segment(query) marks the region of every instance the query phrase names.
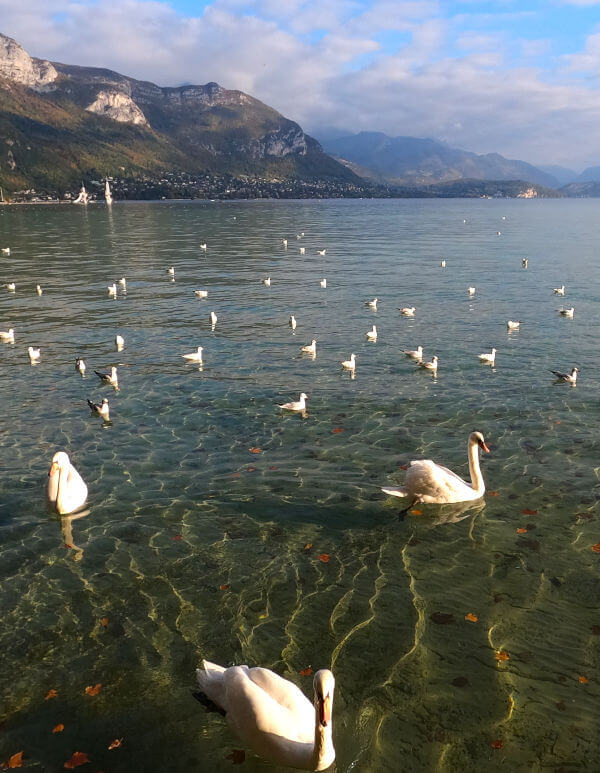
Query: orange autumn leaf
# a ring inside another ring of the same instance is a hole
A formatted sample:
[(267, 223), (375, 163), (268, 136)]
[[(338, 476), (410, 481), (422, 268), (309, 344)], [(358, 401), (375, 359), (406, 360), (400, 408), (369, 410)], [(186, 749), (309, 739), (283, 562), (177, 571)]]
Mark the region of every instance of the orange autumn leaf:
[(303, 548), (305, 551), (309, 551), (312, 547), (312, 543), (306, 543)]
[(89, 695), (95, 696), (96, 695), (101, 691), (102, 685), (101, 683), (97, 683), (96, 685), (92, 686), (87, 686), (85, 689), (85, 693)]
[(62, 732), (65, 728), (65, 725), (61, 723), (55, 726), (52, 731), (54, 734)]
[(278, 470), (278, 467), (274, 465), (270, 465), (272, 466), (269, 466), (269, 470), (272, 471)]
[(230, 588), (230, 584), (223, 584), (219, 586), (219, 590), (226, 590)]
[(496, 653), (495, 654), (495, 658), (499, 661), (507, 661), (511, 658), (508, 652), (504, 650), (501, 651)]
[(413, 509), (409, 512), (411, 512), (411, 514), (418, 516), (423, 514), (423, 511), (419, 509)]
[(473, 613), (469, 613), (465, 615), (465, 620), (472, 622), (478, 622), (478, 616)]
[(317, 556), (317, 557), (320, 561), (325, 563), (329, 562), (330, 558), (330, 555), (325, 553)]
[(312, 667), (310, 665), (304, 669), (300, 670), (300, 675), (304, 676), (308, 676), (312, 675), (313, 671)]
[(173, 537), (174, 542), (175, 541), (181, 541), (183, 538), (184, 537), (180, 534), (178, 534)]
[(536, 515), (538, 511), (537, 510), (529, 509), (526, 508), (521, 510), (521, 513), (527, 515)]
[(499, 492), (497, 491), (488, 491), (488, 496), (491, 496), (495, 497), (499, 496)]
[(89, 762), (90, 760), (87, 754), (82, 752), (76, 751), (68, 761), (64, 763), (64, 768), (73, 769)]
[(106, 628), (107, 627), (109, 622), (109, 618), (107, 617), (103, 617), (100, 621), (101, 625)]
[(407, 470), (409, 466), (410, 465), (404, 464), (402, 465), (400, 465), (400, 469), (405, 470)]
[(108, 747), (109, 750), (112, 750), (118, 748), (122, 746), (123, 739), (122, 738), (120, 739), (116, 739), (112, 741)]
[(338, 434), (344, 432), (344, 429), (341, 427), (337, 427), (333, 429), (332, 430), (332, 434)]
[(589, 680), (588, 679), (588, 678), (584, 676), (580, 676), (579, 675), (578, 680), (581, 684), (587, 684)]
[(247, 470), (248, 472), (252, 472), (256, 471), (256, 468), (252, 466), (250, 467), (248, 467)]
[(260, 448), (254, 447), (253, 447), (249, 449), (249, 452), (255, 454), (259, 454), (262, 452)]
[(232, 477), (241, 477), (241, 473), (240, 472), (236, 472), (232, 474)]
[(491, 747), (494, 749), (502, 749), (504, 744), (502, 740), (496, 740), (491, 742)]
[(597, 553), (600, 553), (600, 542), (598, 543), (597, 543), (592, 546), (592, 550)]
[(4, 769), (5, 769), (22, 767), (23, 763), (23, 750), (14, 754), (9, 758), (7, 762), (1, 764)]
[(50, 689), (47, 694), (46, 693), (45, 700), (46, 700), (54, 698), (58, 696), (58, 692), (54, 689)]
[(526, 533), (528, 532), (527, 528), (517, 528), (517, 533), (521, 534)]

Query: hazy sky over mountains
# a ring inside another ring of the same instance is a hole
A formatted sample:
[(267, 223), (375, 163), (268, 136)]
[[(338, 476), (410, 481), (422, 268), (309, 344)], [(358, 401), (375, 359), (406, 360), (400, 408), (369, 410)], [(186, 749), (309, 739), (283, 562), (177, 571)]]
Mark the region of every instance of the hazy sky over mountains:
[(244, 90), (299, 122), (309, 133), (332, 127), (346, 133), (372, 129), (394, 135), (430, 136), (475, 152), (496, 152), (537, 163), (556, 163), (577, 168), (600, 164), (600, 0), (303, 0), (170, 0), (0, 0), (0, 31), (18, 40), (32, 55), (68, 63), (108, 67), (128, 75), (166, 85), (215, 81), (226, 87)]

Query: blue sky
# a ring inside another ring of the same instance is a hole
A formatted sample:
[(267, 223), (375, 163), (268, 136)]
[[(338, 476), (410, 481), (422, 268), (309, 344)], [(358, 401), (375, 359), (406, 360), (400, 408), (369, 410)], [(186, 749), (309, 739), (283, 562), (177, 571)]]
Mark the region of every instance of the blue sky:
[(16, 38), (32, 55), (77, 64), (103, 66), (163, 85), (215, 81), (226, 87), (247, 91), (296, 121), (313, 134), (383, 131), (391, 135), (429, 136), (475, 152), (496, 152), (537, 163), (556, 163), (580, 169), (600, 162), (600, 0), (343, 0), (32, 0), (19, 4), (12, 0), (0, 0), (0, 31)]

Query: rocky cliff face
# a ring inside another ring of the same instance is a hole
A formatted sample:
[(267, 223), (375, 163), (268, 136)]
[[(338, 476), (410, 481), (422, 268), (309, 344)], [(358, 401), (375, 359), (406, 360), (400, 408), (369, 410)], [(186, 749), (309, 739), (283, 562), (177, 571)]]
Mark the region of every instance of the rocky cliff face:
[(31, 57), (15, 40), (0, 33), (0, 75), (8, 80), (22, 84), (37, 91), (44, 91), (58, 78), (58, 73), (50, 62)]
[(120, 92), (103, 90), (98, 92), (94, 101), (86, 107), (86, 110), (106, 117), (118, 122), (129, 123), (136, 125), (147, 125), (147, 121), (142, 111), (129, 95)]

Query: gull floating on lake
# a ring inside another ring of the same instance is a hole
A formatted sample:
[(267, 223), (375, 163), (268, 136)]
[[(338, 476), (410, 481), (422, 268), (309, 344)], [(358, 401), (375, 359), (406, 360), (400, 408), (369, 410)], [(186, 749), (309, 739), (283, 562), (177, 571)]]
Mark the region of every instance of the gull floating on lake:
[(43, 291), (40, 285), (38, 283), (36, 286), (36, 292), (38, 296), (41, 296), (43, 293)]
[(289, 324), (293, 331), (294, 330), (295, 330), (297, 326), (297, 322), (294, 315), (291, 315), (289, 318)]
[(420, 361), (417, 363), (419, 367), (437, 373), (438, 363), (438, 357), (434, 355), (431, 361)]
[(10, 282), (5, 285), (8, 291), (11, 292), (15, 292), (16, 290), (16, 285), (14, 282)]
[(204, 290), (195, 290), (194, 293), (197, 297), (202, 298), (206, 298), (208, 295), (208, 291)]
[(11, 328), (7, 331), (0, 331), (0, 341), (4, 343), (14, 343), (14, 330), (15, 329)]
[(200, 245), (200, 249), (206, 251), (207, 249), (207, 244), (205, 243), (201, 244)]
[(553, 291), (554, 294), (564, 296), (565, 294), (565, 286), (564, 284), (559, 288), (554, 288)]
[(304, 247), (300, 247), (299, 249), (299, 253), (303, 255), (305, 254), (306, 250), (306, 248)]
[(117, 297), (117, 288), (115, 283), (111, 284), (113, 285), (107, 287), (109, 297)]
[(356, 365), (356, 358), (354, 353), (352, 353), (349, 360), (342, 361), (341, 364), (342, 369), (345, 369), (351, 371), (355, 371)]
[(315, 339), (313, 339), (310, 345), (306, 345), (301, 347), (301, 352), (304, 353), (310, 354), (314, 357), (316, 354), (316, 343), (317, 343)]
[(493, 365), (495, 364), (495, 358), (497, 350), (493, 347), (490, 353), (483, 353), (478, 355), (478, 359), (484, 364), (488, 364)]
[(463, 502), (481, 498), (485, 492), (485, 484), (480, 470), (479, 453), (479, 448), (489, 454), (489, 449), (485, 443), (483, 435), (479, 432), (472, 432), (468, 440), (468, 458), (471, 483), (467, 483), (452, 471), (430, 460), (417, 460), (411, 461), (406, 474), (404, 486), (396, 488), (382, 488), (383, 492), (392, 496), (412, 498), (412, 504), (419, 502), (427, 504), (439, 504)]
[(421, 360), (423, 355), (423, 348), (420, 344), (416, 350), (404, 350), (404, 354), (413, 359)]
[(288, 244), (288, 240), (286, 239), (282, 239), (282, 243), (285, 248), (287, 248)]
[(75, 362), (75, 369), (83, 376), (85, 375), (86, 367), (86, 365), (83, 359), (78, 357)]
[(306, 408), (306, 400), (308, 399), (308, 395), (304, 393), (301, 393), (298, 401), (289, 402), (284, 404), (280, 404), (277, 406), (284, 410), (295, 411), (304, 411)]
[(198, 345), (197, 351), (189, 354), (180, 355), (184, 358), (189, 361), (194, 362), (201, 364), (203, 363), (202, 353), (203, 351), (203, 347)]
[(271, 285), (271, 279), (272, 278), (268, 277), (262, 280), (262, 281), (265, 286), (270, 287)]
[(94, 371), (95, 373), (100, 379), (102, 383), (110, 385), (117, 389), (118, 389), (118, 379), (117, 368), (113, 366), (111, 369), (110, 373), (105, 373)]
[(317, 251), (320, 256), (324, 256), (326, 253), (326, 249), (321, 249), (323, 250), (317, 250)]
[(373, 300), (365, 302), (365, 304), (375, 311), (377, 311), (377, 308), (378, 298), (374, 298)]
[(528, 266), (528, 259), (526, 258), (522, 258), (522, 268), (525, 268), (525, 270)]
[(39, 360), (41, 355), (41, 351), (40, 348), (35, 348), (29, 345), (28, 349), (28, 353), (31, 363), (33, 364)]
[(415, 316), (416, 307), (404, 307), (399, 310), (401, 310), (401, 314), (405, 316)]
[(4, 248), (2, 248), (1, 253), (2, 251), (2, 255), (10, 256), (11, 252), (10, 248), (8, 247)]
[(508, 330), (516, 330), (520, 328), (520, 321), (507, 320), (507, 326)]
[(577, 380), (578, 371), (578, 367), (573, 367), (570, 374), (559, 372), (552, 370), (551, 371), (554, 375), (558, 381), (569, 383), (575, 385)]
[(81, 508), (86, 501), (88, 491), (87, 486), (75, 468), (70, 462), (68, 455), (64, 452), (58, 452), (54, 455), (48, 476), (47, 491), (47, 502), (58, 514), (63, 515), (71, 513)]
[(324, 278), (320, 281), (320, 287), (322, 288), (326, 288), (327, 286), (327, 280), (328, 279)]
[(377, 326), (373, 325), (372, 330), (368, 331), (366, 335), (367, 340), (372, 341), (376, 341), (378, 336), (376, 327)]
[(444, 268), (446, 267), (446, 260), (442, 260), (440, 264), (441, 267)]
[(123, 278), (119, 279), (119, 284), (124, 288), (126, 288), (126, 279), (125, 277), (121, 277)]
[(563, 308), (559, 309), (558, 310), (559, 314), (566, 317), (573, 318), (574, 316), (574, 307), (572, 307), (568, 309)]
[(108, 422), (109, 420), (109, 404), (107, 398), (103, 398), (100, 404), (96, 404), (88, 399), (87, 402), (93, 414), (97, 415), (101, 417)]
[(469, 296), (471, 296), (475, 294), (476, 290), (476, 288), (472, 286), (470, 286), (467, 288)]
[(203, 660), (203, 668), (195, 672), (203, 694), (226, 715), (230, 727), (255, 753), (279, 766), (322, 772), (333, 764), (335, 757), (332, 735), (332, 708), (335, 680), (330, 670), (318, 670), (313, 681), (314, 700), (312, 705), (295, 684), (265, 668), (241, 666), (223, 667)]
[(210, 314), (210, 320), (212, 328), (214, 329), (218, 320), (217, 314), (213, 311), (211, 311)]
[(115, 337), (115, 345), (118, 351), (120, 351), (124, 348), (125, 344), (125, 340), (124, 339), (121, 335), (117, 334)]
[(174, 277), (175, 275), (175, 271), (174, 267), (169, 267), (171, 268), (168, 268), (167, 272), (170, 276)]

